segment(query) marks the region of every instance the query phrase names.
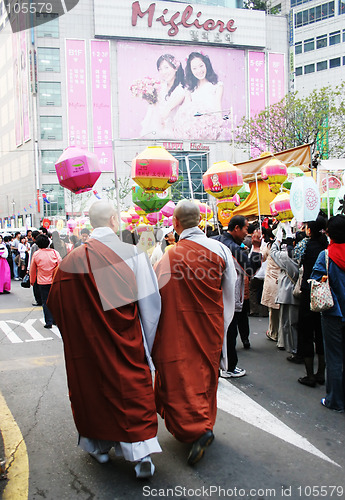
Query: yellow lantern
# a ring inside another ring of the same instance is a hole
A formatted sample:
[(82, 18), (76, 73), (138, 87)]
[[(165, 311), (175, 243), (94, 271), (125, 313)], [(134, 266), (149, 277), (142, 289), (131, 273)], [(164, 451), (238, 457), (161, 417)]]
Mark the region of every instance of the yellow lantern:
[(155, 193), (165, 191), (170, 185), (178, 180), (178, 167), (179, 163), (177, 159), (172, 156), (166, 149), (160, 146), (149, 146), (132, 161), (132, 179), (142, 188), (146, 191)]

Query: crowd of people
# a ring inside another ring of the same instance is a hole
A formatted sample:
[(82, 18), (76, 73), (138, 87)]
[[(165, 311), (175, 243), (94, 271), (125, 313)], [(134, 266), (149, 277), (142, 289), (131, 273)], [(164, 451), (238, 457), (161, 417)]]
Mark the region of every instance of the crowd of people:
[[(106, 201), (98, 201), (91, 206), (89, 214), (93, 231), (82, 230), (81, 239), (71, 247), (54, 231), (51, 236), (33, 231), (29, 250), (22, 249), (26, 242), (16, 234), (18, 253), (27, 252), (30, 278), (37, 304), (42, 304), (47, 328), (57, 323), (63, 339), (70, 399), (81, 448), (101, 463), (108, 462), (110, 449), (135, 464), (137, 478), (151, 477), (155, 469), (150, 454), (161, 451), (157, 438), (157, 412), (161, 415), (169, 432), (179, 441), (192, 444), (187, 461), (191, 466), (198, 462), (214, 439), (213, 429), (217, 412), (216, 396), (219, 377), (236, 378), (246, 376), (246, 370), (238, 366), (237, 339), (239, 333), (244, 349), (251, 349), (249, 315), (268, 315), (267, 339), (286, 352), (288, 362), (305, 364), (306, 375), (295, 381), (308, 387), (326, 384), (322, 405), (338, 412), (345, 412), (345, 215), (338, 215), (328, 219), (320, 214), (315, 221), (308, 221), (301, 227), (268, 219), (252, 222), (243, 216), (234, 216), (225, 230), (200, 230), (200, 213), (197, 204), (184, 200), (176, 204), (172, 227), (141, 232), (139, 239), (128, 231), (118, 238), (118, 226), (115, 208)], [(311, 279), (329, 282), (335, 305), (320, 313), (310, 309), (310, 283)], [(3, 274), (1, 259), (10, 259), (0, 244), (0, 269)], [(156, 374), (153, 388), (151, 375), (152, 371)], [(0, 281), (6, 287), (8, 276)]]

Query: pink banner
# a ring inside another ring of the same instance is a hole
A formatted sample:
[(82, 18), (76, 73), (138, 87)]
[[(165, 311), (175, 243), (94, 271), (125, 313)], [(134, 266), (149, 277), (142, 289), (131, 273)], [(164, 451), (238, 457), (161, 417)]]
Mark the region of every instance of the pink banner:
[[(266, 103), (265, 66), (265, 54), (262, 52), (248, 52), (249, 73), (249, 115), (251, 119), (254, 116), (265, 109)], [(251, 145), (251, 156), (256, 157), (260, 153), (260, 149), (266, 149), (265, 143), (263, 141), (261, 144)]]
[[(14, 108), (15, 130), (15, 138), (16, 146), (20, 146), (22, 143), (22, 124), (21, 101), (21, 83), (19, 74), (20, 70), (19, 46), (18, 41), (19, 35), (15, 32), (12, 35), (13, 66), (14, 100)], [(15, 25), (12, 30), (15, 31)], [(17, 20), (12, 21), (17, 23)]]
[(111, 108), (111, 92), (110, 69), (110, 50), (108, 41), (101, 41), (91, 40), (91, 68), (93, 115), (93, 137), (94, 151), (98, 158), (102, 172), (106, 172), (113, 171), (112, 131)]
[(88, 124), (87, 103), (86, 80), (86, 67), (85, 40), (76, 40), (66, 39), (66, 46), (67, 89), (68, 103), (68, 129), (69, 145), (88, 149)]
[[(24, 30), (20, 32), (20, 42), (21, 64), (21, 70), (20, 74), (21, 82), (22, 106), (23, 137), (25, 143), (27, 141), (30, 139), (30, 129), (29, 106), (28, 79), (28, 65), (27, 48), (26, 37), (27, 31)], [(25, 16), (24, 13), (21, 17), (21, 27), (25, 25)]]
[(284, 54), (273, 53), (269, 53), (268, 58), (269, 56), (269, 104), (272, 105), (282, 100), (285, 94), (285, 75), (284, 58)]

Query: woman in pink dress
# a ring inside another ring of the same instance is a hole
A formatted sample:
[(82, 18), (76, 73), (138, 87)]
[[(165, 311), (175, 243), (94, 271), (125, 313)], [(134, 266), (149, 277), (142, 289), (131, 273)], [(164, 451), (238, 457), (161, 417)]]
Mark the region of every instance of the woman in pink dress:
[(0, 293), (10, 293), (11, 285), (11, 274), (10, 267), (7, 261), (8, 251), (6, 246), (3, 240), (2, 236), (0, 236)]

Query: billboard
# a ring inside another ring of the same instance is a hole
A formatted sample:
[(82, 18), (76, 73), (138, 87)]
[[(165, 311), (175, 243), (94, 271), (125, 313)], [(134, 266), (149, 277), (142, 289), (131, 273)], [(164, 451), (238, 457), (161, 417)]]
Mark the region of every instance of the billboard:
[(225, 141), (231, 140), (231, 132), (246, 113), (246, 96), (245, 51), (241, 50), (214, 47), (158, 45), (130, 42), (118, 42), (117, 49), (120, 138), (125, 139), (145, 138), (150, 139)]

